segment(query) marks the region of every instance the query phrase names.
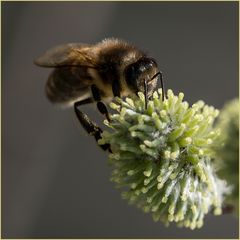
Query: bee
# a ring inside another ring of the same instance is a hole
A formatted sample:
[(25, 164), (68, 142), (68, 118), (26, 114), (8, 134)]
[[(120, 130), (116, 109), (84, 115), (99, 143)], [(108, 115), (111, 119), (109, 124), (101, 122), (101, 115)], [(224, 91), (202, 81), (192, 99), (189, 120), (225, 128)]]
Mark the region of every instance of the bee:
[[(98, 127), (96, 123), (92, 122), (86, 114), (79, 110), (80, 105), (96, 102), (98, 110), (110, 121), (108, 111), (105, 104), (113, 99), (113, 97), (125, 97), (133, 93), (137, 94), (139, 91), (144, 92), (147, 107), (147, 101), (152, 95), (157, 86), (157, 82), (160, 75), (162, 90), (163, 88), (162, 74), (158, 69), (157, 63), (154, 59), (149, 57), (144, 53), (134, 46), (122, 40), (110, 38), (93, 45), (78, 43), (71, 43), (57, 46), (49, 50), (42, 56), (35, 61), (36, 65), (43, 67), (54, 68), (47, 81), (45, 90), (48, 98), (51, 102), (69, 106), (73, 106), (77, 117), (84, 129), (98, 141), (101, 137), (102, 130)], [(109, 145), (100, 145), (105, 150), (110, 150)], [(162, 98), (164, 99), (164, 89)]]

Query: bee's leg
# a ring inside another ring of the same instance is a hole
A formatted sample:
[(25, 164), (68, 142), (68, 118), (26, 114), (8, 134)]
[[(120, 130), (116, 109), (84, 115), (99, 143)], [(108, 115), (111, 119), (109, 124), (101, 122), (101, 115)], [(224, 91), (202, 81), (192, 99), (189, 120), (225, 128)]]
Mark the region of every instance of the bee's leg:
[[(112, 88), (112, 90), (114, 97), (119, 97), (120, 99), (121, 95), (121, 88), (119, 82), (120, 81), (113, 81)], [(122, 108), (122, 105), (120, 105), (120, 112)]]
[(121, 97), (121, 92), (120, 94), (121, 90), (120, 86), (119, 81), (115, 80), (114, 82), (113, 80), (112, 89), (112, 90), (114, 97)]
[(90, 103), (93, 103), (95, 101), (90, 97), (85, 99), (74, 103), (74, 108), (77, 108), (79, 106)]
[[(101, 139), (101, 136), (102, 130), (97, 124), (90, 120), (88, 116), (84, 113), (78, 109), (78, 106), (88, 103), (94, 102), (92, 98), (88, 98), (88, 99), (74, 103), (74, 109), (77, 117), (82, 126), (87, 132), (90, 135), (94, 136), (95, 140), (98, 142), (99, 139)], [(110, 152), (112, 152), (109, 144), (105, 144), (103, 145), (99, 145), (103, 150), (107, 150)]]
[(100, 113), (104, 115), (109, 122), (110, 122), (110, 119), (108, 111), (106, 105), (101, 101), (101, 97), (99, 89), (95, 86), (97, 85), (92, 85), (91, 88), (92, 93), (93, 97), (93, 98), (97, 103), (97, 107)]

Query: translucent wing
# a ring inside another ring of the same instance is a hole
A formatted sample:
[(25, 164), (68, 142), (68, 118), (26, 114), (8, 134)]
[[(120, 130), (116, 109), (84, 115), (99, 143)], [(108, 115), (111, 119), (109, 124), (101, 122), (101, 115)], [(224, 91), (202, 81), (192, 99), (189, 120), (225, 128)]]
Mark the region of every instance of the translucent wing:
[(48, 50), (47, 52), (36, 60), (33, 62), (37, 65), (43, 67), (51, 67), (72, 66), (81, 66), (92, 67), (92, 68), (96, 67), (96, 56), (93, 45), (84, 44), (80, 43), (70, 43), (66, 44), (60, 45)]
[(87, 68), (79, 67), (62, 67), (53, 70), (49, 77), (45, 87), (47, 97), (51, 102), (70, 106), (73, 102), (86, 99), (91, 96), (90, 93), (90, 87), (93, 83), (93, 79), (91, 77), (88, 73)]
[(94, 45), (90, 45), (78, 43), (70, 43), (68, 44), (60, 45), (53, 48), (49, 50), (42, 56), (35, 61), (35, 64), (42, 67), (50, 67), (55, 68), (50, 75), (46, 84), (46, 94), (49, 100), (54, 103), (65, 104), (71, 104), (75, 101), (85, 99), (90, 96), (90, 87), (93, 83), (93, 79), (89, 71), (89, 68), (97, 68), (97, 57)]

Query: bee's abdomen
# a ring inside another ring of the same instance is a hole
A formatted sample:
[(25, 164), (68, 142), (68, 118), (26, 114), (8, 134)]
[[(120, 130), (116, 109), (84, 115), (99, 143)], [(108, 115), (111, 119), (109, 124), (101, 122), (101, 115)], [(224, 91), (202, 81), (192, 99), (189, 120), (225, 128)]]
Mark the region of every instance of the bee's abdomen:
[(80, 69), (74, 68), (76, 69), (68, 68), (58, 68), (53, 70), (48, 79), (46, 86), (46, 94), (49, 100), (54, 103), (67, 103), (79, 98), (88, 92), (89, 86), (91, 83), (91, 78), (84, 69)]

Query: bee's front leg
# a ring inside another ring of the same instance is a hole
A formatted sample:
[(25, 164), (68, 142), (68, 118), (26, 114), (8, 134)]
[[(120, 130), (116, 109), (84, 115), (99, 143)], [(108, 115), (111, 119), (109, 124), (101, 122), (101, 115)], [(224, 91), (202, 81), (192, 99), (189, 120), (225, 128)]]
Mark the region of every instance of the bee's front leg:
[(101, 95), (99, 89), (95, 86), (97, 85), (92, 85), (91, 88), (93, 98), (97, 103), (97, 107), (100, 113), (104, 115), (106, 119), (110, 122), (110, 119), (108, 111), (106, 106), (101, 100)]
[[(90, 135), (94, 136), (95, 140), (98, 142), (99, 139), (101, 139), (101, 133), (103, 132), (101, 128), (95, 123), (84, 113), (78, 109), (79, 106), (84, 104), (93, 102), (92, 98), (90, 98), (74, 103), (74, 110), (78, 119), (82, 126), (87, 132)], [(111, 149), (109, 144), (105, 144), (103, 145), (99, 145), (103, 150), (107, 150), (111, 153)]]

